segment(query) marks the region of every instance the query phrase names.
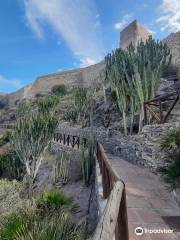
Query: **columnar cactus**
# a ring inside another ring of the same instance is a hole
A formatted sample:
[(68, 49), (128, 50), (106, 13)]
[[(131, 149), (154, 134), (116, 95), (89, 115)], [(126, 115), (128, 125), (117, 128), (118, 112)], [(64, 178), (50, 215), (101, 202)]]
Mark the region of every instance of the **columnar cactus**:
[(126, 51), (118, 49), (105, 57), (106, 68), (105, 71), (105, 80), (111, 84), (111, 88), (116, 92), (119, 108), (123, 115), (124, 129), (125, 134), (127, 134), (126, 117), (128, 110), (127, 102), (129, 101), (130, 105), (132, 120), (133, 121), (134, 114), (137, 109), (140, 113), (140, 117), (139, 130), (141, 130), (144, 117), (143, 112), (143, 105), (145, 101), (152, 99), (155, 95), (157, 91), (158, 82), (160, 78), (163, 69), (170, 64), (171, 60), (171, 56), (170, 51), (166, 45), (161, 42), (157, 42), (150, 37), (145, 43), (141, 42), (138, 43), (136, 48), (131, 44)]

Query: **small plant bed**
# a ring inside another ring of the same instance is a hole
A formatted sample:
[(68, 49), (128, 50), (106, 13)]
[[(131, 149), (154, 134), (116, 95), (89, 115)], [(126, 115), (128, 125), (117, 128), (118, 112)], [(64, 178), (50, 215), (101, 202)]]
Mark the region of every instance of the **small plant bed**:
[[(34, 186), (33, 191), (35, 196), (42, 196), (38, 199), (41, 201), (36, 203), (42, 212), (46, 212), (48, 206), (48, 202), (52, 200), (55, 203), (53, 208), (56, 209), (56, 202), (61, 201), (69, 204), (63, 206), (63, 209), (70, 210), (73, 222), (77, 223), (80, 221), (84, 221), (84, 228), (88, 233), (92, 233), (96, 226), (97, 222), (97, 209), (95, 195), (96, 197), (95, 190), (94, 179), (93, 174), (87, 185), (83, 179), (83, 175), (81, 169), (81, 153), (69, 150), (69, 152), (62, 152), (62, 150), (56, 149), (56, 151), (47, 151), (44, 157), (45, 159), (42, 165), (39, 170)], [(49, 196), (48, 193), (55, 192)], [(57, 191), (61, 193), (56, 194)]]
[[(60, 149), (53, 150), (53, 135), (58, 125), (58, 111), (59, 101), (65, 93), (61, 94), (62, 88), (58, 88), (58, 94), (40, 98), (34, 103), (28, 102), (20, 105), (17, 112), (17, 121), (15, 126), (9, 136), (4, 135), (1, 140), (3, 145), (8, 142), (8, 147), (7, 151), (0, 154), (0, 198), (1, 202), (0, 209), (0, 239), (6, 240), (42, 240), (46, 239), (57, 240), (82, 240), (86, 239), (86, 234), (93, 231), (91, 224), (96, 222), (97, 217), (90, 221), (90, 216), (92, 212), (96, 213), (91, 202), (94, 189), (93, 174), (93, 168), (92, 164), (94, 160), (86, 157), (89, 152), (93, 157), (94, 151), (92, 145), (84, 151), (83, 160), (81, 153), (77, 151), (76, 153), (64, 152)], [(85, 158), (87, 158), (87, 164), (85, 164)]]
[(0, 223), (0, 239), (17, 240), (25, 239), (30, 240), (61, 240), (59, 239), (68, 240), (85, 240), (86, 238), (82, 228), (82, 223), (76, 224), (71, 220), (71, 214), (69, 213), (73, 211), (73, 203), (72, 199), (68, 198), (64, 193), (55, 191), (57, 192), (51, 191), (53, 192), (45, 192), (40, 198), (34, 199), (33, 198), (34, 204), (32, 208), (25, 208), (15, 212), (15, 211), (8, 214), (2, 217)]

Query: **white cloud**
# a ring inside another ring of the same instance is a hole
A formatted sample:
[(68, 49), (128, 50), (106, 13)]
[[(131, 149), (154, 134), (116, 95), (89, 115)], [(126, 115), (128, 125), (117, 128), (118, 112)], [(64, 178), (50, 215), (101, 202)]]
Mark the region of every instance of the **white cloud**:
[(15, 79), (8, 79), (6, 78), (2, 75), (0, 75), (0, 91), (2, 91), (2, 92), (6, 90), (7, 89), (11, 89), (9, 90), (14, 91), (21, 88), (22, 86), (21, 82), (19, 80)]
[(83, 67), (81, 68), (86, 67), (97, 63), (97, 61), (93, 59), (87, 57), (87, 58), (80, 59), (80, 63), (81, 61), (80, 66), (81, 67)]
[(114, 28), (120, 30), (122, 30), (131, 20), (132, 22), (132, 16), (129, 14), (125, 14), (127, 15), (124, 15), (120, 22), (119, 22), (115, 24), (114, 23)]
[(162, 3), (160, 7), (161, 9), (162, 14), (156, 21), (156, 22), (161, 24), (161, 31), (175, 32), (180, 31), (180, 0), (162, 0)]
[(147, 29), (153, 37), (155, 34), (156, 36), (157, 32), (147, 27)]
[(45, 35), (45, 25), (47, 24), (60, 36), (64, 38), (66, 42), (73, 52), (80, 59), (96, 59), (96, 61), (100, 60), (100, 57), (103, 53), (101, 33), (99, 17), (96, 7), (93, 0), (28, 0), (24, 0), (25, 11), (25, 15), (29, 25), (39, 38), (43, 38)]

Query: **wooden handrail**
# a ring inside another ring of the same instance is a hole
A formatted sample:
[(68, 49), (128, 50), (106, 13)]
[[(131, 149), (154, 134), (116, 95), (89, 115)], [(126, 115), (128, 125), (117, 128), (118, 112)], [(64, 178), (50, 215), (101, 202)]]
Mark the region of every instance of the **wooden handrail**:
[(114, 238), (115, 234), (116, 225), (117, 223), (119, 210), (122, 197), (123, 193), (124, 185), (122, 182), (118, 181), (115, 184), (113, 189), (111, 193), (106, 207), (103, 215), (99, 222), (94, 235), (93, 240), (110, 240)]
[(110, 240), (114, 238), (116, 240), (129, 240), (128, 229), (127, 213), (126, 200), (125, 185), (116, 172), (112, 167), (109, 161), (101, 144), (98, 144), (97, 149), (97, 158), (100, 166), (100, 170), (102, 175), (102, 179), (103, 191), (104, 198), (108, 198), (108, 203), (97, 227), (93, 240)]

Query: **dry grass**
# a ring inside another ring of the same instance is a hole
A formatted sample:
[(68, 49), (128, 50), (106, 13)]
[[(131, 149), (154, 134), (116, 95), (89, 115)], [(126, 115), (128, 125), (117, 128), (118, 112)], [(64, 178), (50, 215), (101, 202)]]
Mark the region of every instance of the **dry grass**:
[(16, 212), (19, 211), (19, 210), (30, 206), (30, 201), (28, 200), (22, 199), (20, 196), (21, 187), (22, 187), (21, 183), (20, 183), (15, 180), (11, 181), (5, 179), (1, 179), (3, 180), (0, 180), (0, 200), (1, 204), (0, 205), (0, 215), (1, 217), (9, 214), (12, 212)]

